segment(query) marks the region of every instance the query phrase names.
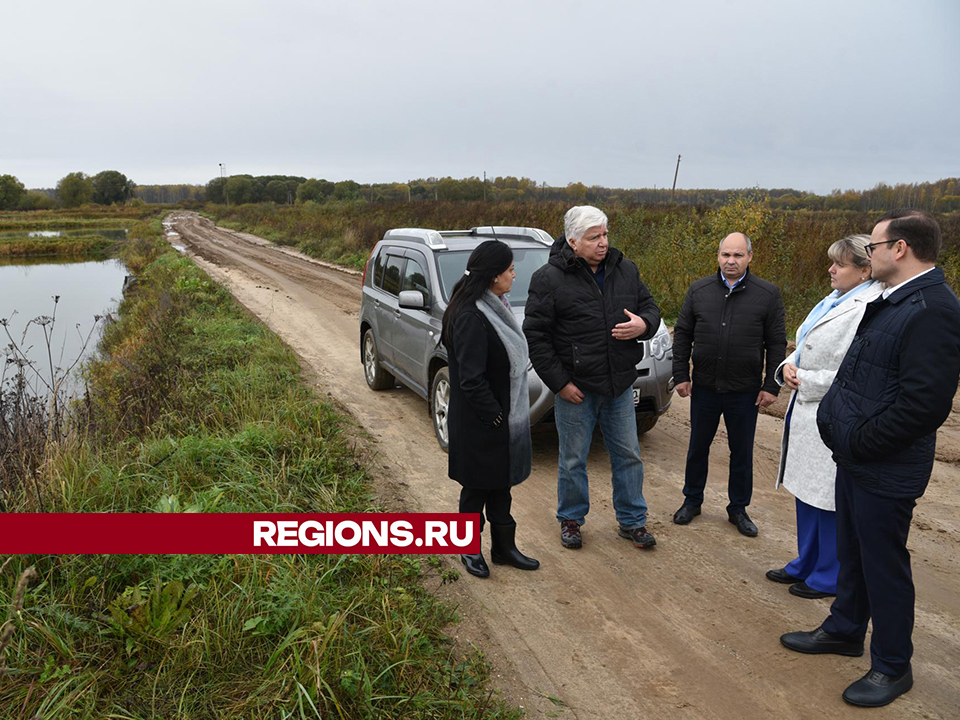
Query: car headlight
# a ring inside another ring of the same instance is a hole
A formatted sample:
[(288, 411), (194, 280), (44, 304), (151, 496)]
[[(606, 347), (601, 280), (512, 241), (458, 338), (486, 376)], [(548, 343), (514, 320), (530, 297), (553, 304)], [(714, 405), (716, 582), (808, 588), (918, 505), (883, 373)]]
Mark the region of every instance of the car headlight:
[(650, 341), (650, 351), (656, 360), (663, 360), (667, 353), (672, 347), (672, 338), (662, 320), (659, 327), (655, 335)]

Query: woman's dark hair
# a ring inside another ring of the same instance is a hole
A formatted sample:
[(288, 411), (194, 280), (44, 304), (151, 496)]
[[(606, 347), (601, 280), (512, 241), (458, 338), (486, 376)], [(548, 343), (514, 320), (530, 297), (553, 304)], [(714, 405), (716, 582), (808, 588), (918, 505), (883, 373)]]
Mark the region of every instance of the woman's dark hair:
[(464, 276), (454, 285), (450, 301), (442, 319), (441, 341), (449, 348), (449, 340), (452, 324), (463, 307), (473, 305), (490, 286), (494, 278), (509, 268), (513, 260), (513, 253), (509, 246), (498, 240), (489, 240), (478, 245), (471, 254), (468, 260)]

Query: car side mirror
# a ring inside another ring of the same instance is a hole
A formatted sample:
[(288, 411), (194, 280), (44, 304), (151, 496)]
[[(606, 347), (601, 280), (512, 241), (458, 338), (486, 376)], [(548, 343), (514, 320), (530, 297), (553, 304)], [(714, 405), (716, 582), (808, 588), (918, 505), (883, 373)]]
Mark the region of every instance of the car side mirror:
[(412, 290), (401, 291), (399, 295), (399, 307), (407, 309), (424, 309), (425, 305), (423, 295), (420, 291)]

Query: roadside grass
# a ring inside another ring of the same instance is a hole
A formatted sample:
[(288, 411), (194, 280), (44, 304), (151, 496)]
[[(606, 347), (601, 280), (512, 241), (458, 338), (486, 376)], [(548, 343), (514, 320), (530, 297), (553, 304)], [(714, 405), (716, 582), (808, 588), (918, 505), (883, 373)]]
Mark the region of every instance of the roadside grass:
[[(731, 196), (728, 204), (716, 208), (668, 205), (645, 205), (616, 202), (599, 204), (609, 217), (611, 242), (639, 266), (640, 274), (660, 306), (666, 321), (672, 323), (679, 313), (687, 288), (696, 279), (715, 272), (719, 241), (730, 232), (743, 231), (751, 237), (755, 253), (751, 271), (779, 286), (786, 307), (788, 333), (791, 337), (810, 309), (830, 291), (826, 251), (833, 242), (852, 233), (869, 232), (880, 213), (773, 209), (767, 196), (749, 192)], [(562, 233), (562, 217), (571, 204), (557, 201), (529, 202), (450, 202), (378, 203), (330, 201), (283, 207), (270, 203), (230, 206), (207, 204), (206, 215), (225, 227), (258, 234), (276, 243), (295, 246), (308, 255), (362, 269), (372, 247), (390, 227), (424, 227), (438, 229), (463, 229), (490, 224), (540, 227), (555, 237)], [(944, 233), (944, 249), (940, 260), (951, 286), (960, 290), (960, 212), (936, 215)]]
[[(488, 670), (481, 652), (455, 647), (443, 632), (457, 613), (424, 589), (425, 579), (439, 584), (457, 578), (434, 559), (415, 556), (294, 555), (32, 556), (0, 559), (0, 607), (14, 604), (18, 577), (31, 566), (37, 573), (17, 612), (11, 613), (13, 635), (0, 654), (0, 705), (23, 717), (117, 718), (312, 717), (367, 718), (518, 718), (522, 713), (504, 705), (487, 685)], [(141, 228), (121, 252), (140, 278), (103, 334), (101, 358), (86, 368), (89, 395), (67, 440), (48, 456), (37, 479), (46, 509), (59, 512), (357, 512), (378, 510), (364, 468), (351, 443), (347, 421), (302, 383), (296, 356), (194, 265), (156, 239), (160, 232)], [(34, 491), (6, 492), (7, 511), (36, 510)]]

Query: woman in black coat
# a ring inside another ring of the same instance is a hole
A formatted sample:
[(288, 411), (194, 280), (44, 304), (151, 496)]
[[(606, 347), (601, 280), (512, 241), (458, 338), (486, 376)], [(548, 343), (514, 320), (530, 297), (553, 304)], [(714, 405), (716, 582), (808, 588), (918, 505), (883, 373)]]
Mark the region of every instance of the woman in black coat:
[[(448, 419), (449, 447), (449, 476), (462, 485), (458, 511), (466, 513), (485, 513), (491, 529), (492, 559), (495, 564), (507, 564), (525, 570), (537, 570), (539, 562), (520, 553), (515, 544), (516, 523), (511, 515), (511, 488), (530, 475), (532, 453), (530, 435), (527, 372), (529, 357), (523, 333), (505, 298), (515, 279), (512, 250), (503, 242), (492, 240), (480, 244), (470, 256), (463, 278), (455, 285), (450, 302), (443, 318), (442, 340), (448, 351), (451, 392)], [(460, 556), (467, 572), (478, 577), (489, 577), (489, 568), (481, 554)]]

